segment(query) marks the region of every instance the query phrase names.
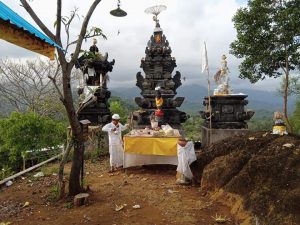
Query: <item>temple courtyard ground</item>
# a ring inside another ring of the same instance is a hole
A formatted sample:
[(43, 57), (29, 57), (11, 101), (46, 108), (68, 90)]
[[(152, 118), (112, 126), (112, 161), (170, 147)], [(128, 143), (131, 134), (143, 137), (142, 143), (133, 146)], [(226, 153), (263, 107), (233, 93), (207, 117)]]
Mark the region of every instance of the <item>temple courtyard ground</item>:
[[(98, 160), (86, 161), (84, 185), (89, 187), (90, 198), (88, 204), (80, 207), (73, 206), (73, 199), (67, 197), (57, 202), (57, 175), (58, 163), (45, 166), (41, 170), (45, 176), (37, 178), (33, 177), (38, 171), (13, 181), (11, 187), (1, 187), (0, 192), (0, 224), (36, 224), (75, 225), (79, 224), (140, 225), (168, 224), (187, 225), (193, 224), (202, 225), (212, 225), (222, 223), (229, 225), (300, 225), (300, 137), (293, 135), (282, 136), (274, 135), (269, 132), (257, 132), (229, 138), (215, 144), (206, 149), (201, 149), (198, 155), (198, 160), (191, 164), (191, 168), (196, 179), (202, 186), (182, 186), (175, 184), (176, 178), (176, 166), (161, 165), (137, 167), (108, 174), (109, 166), (108, 156)], [(66, 165), (66, 180), (69, 175), (70, 163)]]
[[(194, 186), (181, 186), (175, 184), (176, 167), (170, 166), (151, 166), (134, 168), (123, 171), (116, 172), (111, 174), (107, 172), (109, 168), (109, 162), (107, 158), (92, 163), (87, 161), (85, 167), (85, 185), (90, 186), (90, 200), (87, 206), (74, 207), (71, 200), (67, 198), (56, 202), (57, 193), (56, 184), (58, 164), (53, 164), (41, 169), (46, 176), (35, 179), (33, 176), (37, 171), (20, 179), (14, 181), (13, 185), (0, 191), (0, 222), (11, 222), (11, 224), (53, 224), (57, 225), (64, 224), (68, 225), (83, 224), (119, 224), (123, 225), (148, 224), (201, 224), (205, 225), (216, 224), (214, 217), (221, 215), (227, 219), (226, 224), (241, 224), (231, 214), (230, 209), (219, 199), (210, 198), (207, 193), (202, 193), (198, 187)], [(122, 210), (116, 211), (117, 206), (123, 206)], [(69, 172), (70, 165), (66, 165), (66, 172)], [(132, 207), (136, 205), (140, 205), (138, 209)], [(29, 203), (28, 207), (23, 205), (27, 202)]]

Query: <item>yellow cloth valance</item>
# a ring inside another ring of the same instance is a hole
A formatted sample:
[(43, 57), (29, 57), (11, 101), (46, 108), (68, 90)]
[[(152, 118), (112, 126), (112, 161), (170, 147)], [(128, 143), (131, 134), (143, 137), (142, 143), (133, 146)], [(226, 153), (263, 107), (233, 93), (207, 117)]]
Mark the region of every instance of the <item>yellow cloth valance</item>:
[(49, 60), (54, 60), (55, 48), (55, 47), (46, 42), (42, 41), (41, 39), (26, 31), (19, 28), (8, 22), (4, 21), (0, 21), (0, 38), (6, 41), (21, 47), (29, 50), (43, 55), (49, 58), (51, 59)]
[(153, 155), (172, 156), (176, 156), (177, 154), (177, 145), (178, 137), (139, 137), (141, 136), (136, 137), (124, 136), (124, 151), (127, 153), (139, 154), (148, 155)]

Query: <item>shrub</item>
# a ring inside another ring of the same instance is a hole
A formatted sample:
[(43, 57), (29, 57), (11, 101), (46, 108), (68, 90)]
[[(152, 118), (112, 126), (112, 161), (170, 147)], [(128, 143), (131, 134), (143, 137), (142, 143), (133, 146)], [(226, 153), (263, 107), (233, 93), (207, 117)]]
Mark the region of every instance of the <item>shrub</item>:
[(22, 155), (26, 155), (26, 151), (31, 150), (33, 153), (43, 148), (55, 147), (62, 144), (65, 139), (65, 128), (63, 124), (59, 122), (53, 120), (46, 117), (43, 117), (31, 112), (29, 113), (23, 113), (13, 112), (8, 118), (0, 119), (0, 165), (1, 165), (0, 169), (6, 166), (11, 167), (14, 171), (18, 171), (21, 167), (22, 163)]

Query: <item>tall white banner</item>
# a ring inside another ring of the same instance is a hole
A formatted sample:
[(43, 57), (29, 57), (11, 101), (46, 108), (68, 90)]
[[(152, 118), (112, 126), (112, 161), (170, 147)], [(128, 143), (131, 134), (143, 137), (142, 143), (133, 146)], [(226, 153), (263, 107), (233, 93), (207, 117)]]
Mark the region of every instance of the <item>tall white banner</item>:
[(202, 59), (202, 73), (203, 73), (208, 70), (208, 61), (207, 54), (206, 43), (204, 42), (203, 52)]

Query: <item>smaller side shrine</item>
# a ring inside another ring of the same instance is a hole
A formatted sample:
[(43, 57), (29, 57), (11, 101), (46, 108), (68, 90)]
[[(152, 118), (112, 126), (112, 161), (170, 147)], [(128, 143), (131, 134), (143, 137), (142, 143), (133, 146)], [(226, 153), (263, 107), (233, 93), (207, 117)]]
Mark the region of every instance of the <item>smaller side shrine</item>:
[(97, 46), (97, 40), (93, 39), (93, 44), (88, 51), (83, 54), (78, 60), (75, 68), (80, 68), (83, 74), (79, 79), (79, 83), (78, 92), (80, 99), (79, 107), (77, 112), (79, 120), (89, 120), (92, 125), (97, 125), (109, 123), (111, 120), (111, 113), (109, 109), (109, 105), (108, 100), (110, 98), (111, 94), (107, 87), (107, 82), (109, 79), (108, 72), (112, 71), (115, 62), (114, 58), (110, 63), (107, 59), (108, 59), (108, 54), (101, 54)]
[(223, 54), (221, 61), (221, 67), (214, 76), (214, 79), (217, 85), (217, 89), (214, 89), (214, 95), (204, 98), (203, 105), (205, 106), (205, 110), (199, 112), (204, 121), (201, 132), (202, 134), (202, 145), (207, 146), (213, 143), (221, 140), (230, 136), (242, 134), (248, 131), (248, 126), (246, 121), (252, 119), (250, 118), (254, 115), (254, 111), (245, 108), (248, 103), (247, 95), (241, 93), (237, 94), (232, 91), (229, 84), (229, 70), (227, 64), (226, 56)]
[(186, 113), (178, 110), (177, 107), (180, 107), (184, 100), (184, 97), (178, 97), (174, 99), (175, 95), (177, 94), (176, 89), (182, 85), (181, 80), (181, 75), (179, 71), (176, 71), (174, 76), (172, 75), (173, 71), (176, 66), (176, 59), (170, 55), (172, 51), (168, 41), (165, 36), (157, 18), (157, 16), (164, 8), (154, 8), (152, 7), (148, 13), (154, 14), (153, 20), (155, 21), (155, 27), (154, 32), (147, 44), (145, 51), (146, 56), (141, 61), (141, 67), (146, 75), (143, 75), (139, 71), (136, 76), (137, 81), (136, 86), (140, 88), (142, 97), (136, 97), (135, 100), (136, 104), (140, 107), (140, 111), (133, 112), (132, 119), (133, 126), (136, 128), (143, 128), (146, 126), (150, 126), (150, 122), (158, 122), (158, 124), (168, 124), (175, 128), (179, 128), (181, 123), (185, 122), (187, 118)]

